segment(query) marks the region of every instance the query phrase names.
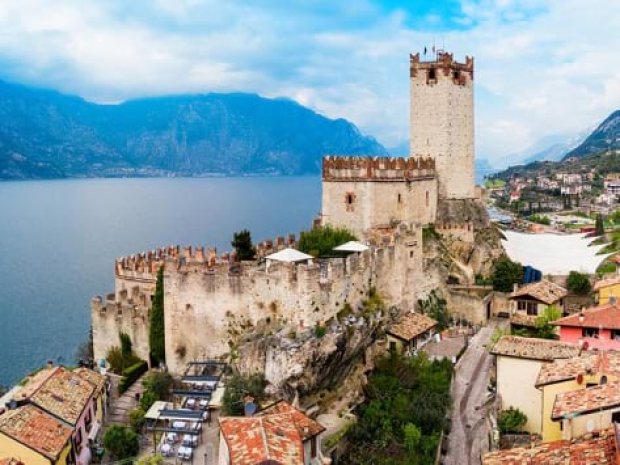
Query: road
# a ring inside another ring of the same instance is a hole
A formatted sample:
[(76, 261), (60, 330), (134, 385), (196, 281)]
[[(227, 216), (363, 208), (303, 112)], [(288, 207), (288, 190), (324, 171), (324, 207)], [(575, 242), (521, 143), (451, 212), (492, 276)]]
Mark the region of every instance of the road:
[(486, 414), (488, 407), (486, 394), (492, 363), (492, 357), (484, 346), (490, 339), (497, 324), (492, 321), (471, 338), (469, 346), (457, 365), (452, 390), (453, 403), (452, 420), (452, 427), (448, 439), (448, 452), (443, 458), (442, 463), (446, 465), (479, 465), (481, 454), (489, 450), (489, 429)]

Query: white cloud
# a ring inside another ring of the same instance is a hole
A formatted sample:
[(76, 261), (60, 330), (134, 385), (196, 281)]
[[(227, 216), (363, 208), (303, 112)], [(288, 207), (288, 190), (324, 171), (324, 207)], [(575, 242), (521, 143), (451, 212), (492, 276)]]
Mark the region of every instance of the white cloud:
[(602, 119), (620, 106), (620, 76), (615, 58), (620, 47), (620, 3), (607, 0), (462, 0), (462, 15), (452, 19), (453, 31), (427, 32), (443, 20), (434, 12), (420, 18), (426, 31), (414, 30), (405, 9), (389, 11), (369, 1), (271, 3), (267, 0), (252, 2), (216, 2), (212, 0), (156, 0), (80, 2), (76, 0), (3, 0), (0, 6), (0, 68), (3, 78), (50, 87), (97, 101), (117, 101), (133, 97), (185, 92), (248, 91), (270, 96), (289, 96), (331, 117), (346, 117), (390, 146), (408, 138), (408, 53), (442, 38), (459, 60), (468, 54), (476, 57), (477, 135), (478, 154), (500, 160), (508, 154), (521, 151), (545, 135), (576, 132)]

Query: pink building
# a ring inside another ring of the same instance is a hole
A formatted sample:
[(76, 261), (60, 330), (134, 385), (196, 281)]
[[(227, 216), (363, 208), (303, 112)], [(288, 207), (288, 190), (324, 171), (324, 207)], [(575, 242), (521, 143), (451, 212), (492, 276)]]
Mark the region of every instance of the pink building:
[(583, 310), (582, 312), (565, 317), (558, 320), (552, 323), (560, 328), (560, 339), (565, 342), (588, 342), (588, 349), (611, 350), (620, 350), (620, 308), (614, 304), (605, 304)]

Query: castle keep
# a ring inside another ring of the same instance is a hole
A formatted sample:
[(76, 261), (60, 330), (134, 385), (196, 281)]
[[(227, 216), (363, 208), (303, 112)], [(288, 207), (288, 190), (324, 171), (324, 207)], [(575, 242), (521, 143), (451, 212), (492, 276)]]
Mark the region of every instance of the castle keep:
[(139, 357), (149, 360), (148, 332), (150, 307), (158, 269), (164, 265), (164, 305), (166, 364), (173, 373), (178, 373), (192, 359), (223, 356), (232, 352), (245, 332), (256, 329), (266, 331), (301, 331), (333, 320), (346, 305), (356, 309), (373, 288), (378, 290), (388, 306), (406, 310), (412, 309), (416, 301), (439, 285), (426, 274), (422, 230), (428, 224), (437, 224), (438, 234), (450, 234), (462, 241), (473, 243), (474, 227), (467, 218), (454, 218), (438, 212), (455, 210), (444, 205), (474, 199), (473, 92), (473, 59), (467, 58), (464, 64), (455, 62), (450, 54), (441, 52), (430, 62), (421, 61), (419, 55), (411, 55), (411, 154), (407, 158), (325, 156), (322, 167), (322, 204), (321, 223), (346, 227), (371, 246), (368, 250), (339, 258), (328, 258), (289, 263), (264, 263), (269, 254), (297, 244), (294, 236), (261, 242), (257, 247), (258, 261), (238, 262), (232, 254), (219, 255), (212, 249), (173, 246), (120, 259), (115, 262), (115, 292), (92, 300), (91, 309), (95, 358), (104, 358), (111, 347), (119, 344), (118, 331), (127, 332)]

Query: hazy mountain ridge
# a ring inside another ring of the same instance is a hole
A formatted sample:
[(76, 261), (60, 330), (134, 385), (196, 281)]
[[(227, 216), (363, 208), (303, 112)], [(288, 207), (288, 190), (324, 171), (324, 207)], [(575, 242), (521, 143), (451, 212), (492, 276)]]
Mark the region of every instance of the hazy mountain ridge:
[(577, 147), (566, 155), (564, 159), (572, 157), (581, 157), (610, 150), (620, 149), (620, 110), (617, 110), (609, 116)]
[(183, 176), (219, 174), (232, 175), (257, 174), (307, 174), (320, 172), (321, 157), (326, 154), (363, 155), (387, 155), (386, 149), (372, 137), (365, 136), (351, 123), (343, 119), (330, 120), (288, 99), (266, 99), (254, 94), (210, 94), (163, 97), (134, 100), (117, 105), (101, 105), (51, 91), (0, 82), (0, 179), (116, 176)]

